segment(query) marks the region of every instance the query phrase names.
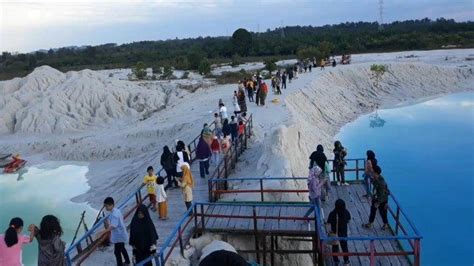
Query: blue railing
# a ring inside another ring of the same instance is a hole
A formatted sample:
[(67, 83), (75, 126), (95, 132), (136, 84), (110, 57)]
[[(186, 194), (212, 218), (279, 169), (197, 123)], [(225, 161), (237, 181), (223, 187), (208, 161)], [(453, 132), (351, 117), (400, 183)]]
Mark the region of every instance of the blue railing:
[[(189, 230), (197, 229), (196, 228), (199, 222), (197, 220), (200, 216), (202, 220), (206, 216), (204, 213), (204, 207), (215, 206), (236, 206), (236, 204), (230, 203), (219, 203), (195, 202), (191, 207), (184, 215), (161, 246), (161, 247), (157, 253), (136, 264), (138, 266), (142, 266), (154, 260), (156, 266), (164, 266), (171, 255), (176, 245), (179, 243), (181, 255), (183, 254), (184, 247), (190, 239), (183, 239), (183, 234), (190, 224), (193, 219), (195, 227)], [(304, 207), (316, 209), (316, 206), (309, 204), (272, 204), (238, 203), (237, 206), (258, 207)], [(317, 220), (316, 211), (313, 219)], [(315, 220), (315, 228), (317, 224)]]

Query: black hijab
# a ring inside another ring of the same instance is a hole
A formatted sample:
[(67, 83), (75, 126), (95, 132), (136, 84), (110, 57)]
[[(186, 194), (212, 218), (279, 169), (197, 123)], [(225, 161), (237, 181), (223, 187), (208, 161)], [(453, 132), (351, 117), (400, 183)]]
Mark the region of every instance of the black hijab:
[[(138, 207), (131, 222), (130, 227), (130, 237), (129, 244), (141, 250), (149, 250), (152, 245), (155, 245), (158, 239), (158, 235), (152, 220), (151, 221), (150, 215), (146, 206), (142, 204), (138, 206)], [(145, 216), (139, 219), (138, 214), (140, 212)]]

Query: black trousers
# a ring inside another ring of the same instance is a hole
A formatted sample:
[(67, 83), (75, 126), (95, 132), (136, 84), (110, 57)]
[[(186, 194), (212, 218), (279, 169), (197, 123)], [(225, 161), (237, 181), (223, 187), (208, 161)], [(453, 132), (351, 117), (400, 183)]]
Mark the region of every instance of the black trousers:
[[(133, 252), (135, 257), (136, 263), (138, 263), (146, 259), (152, 255), (151, 251), (149, 250), (144, 250), (134, 249)], [(151, 261), (144, 264), (146, 266), (151, 266), (153, 265)]]
[(343, 164), (339, 164), (341, 165), (337, 165), (335, 171), (336, 169), (336, 176), (337, 180), (336, 181), (344, 183), (345, 181), (345, 165)]
[[(348, 248), (347, 241), (343, 240), (341, 240), (339, 241), (343, 252), (346, 253), (348, 252)], [(335, 253), (339, 252), (339, 245), (333, 245), (332, 248), (332, 252)], [(333, 256), (333, 260), (336, 264), (337, 263), (339, 262), (339, 258), (337, 256)], [(344, 262), (348, 262), (349, 261), (349, 257), (348, 256), (344, 256)]]
[(174, 187), (178, 187), (178, 184), (177, 181), (172, 177), (176, 176), (176, 170), (174, 169), (165, 169), (167, 180), (167, 185), (165, 186), (165, 190), (174, 186)]
[[(384, 224), (388, 224), (387, 213), (387, 202), (382, 202), (378, 207), (379, 212), (381, 217)], [(374, 203), (376, 202), (373, 199), (372, 202), (369, 219), (369, 223), (373, 223), (374, 222), (377, 210)]]
[[(186, 202), (188, 201), (185, 201), (186, 209), (186, 211), (190, 209), (192, 205), (192, 201)], [(193, 210), (191, 210), (190, 215), (194, 214), (193, 213)]]
[[(125, 244), (122, 242), (120, 243), (115, 243), (114, 246), (114, 254), (116, 258), (117, 264), (118, 266), (122, 266), (125, 264), (123, 263), (130, 264), (130, 260), (127, 252), (125, 248)], [(122, 261), (122, 255), (124, 259), (124, 262)]]

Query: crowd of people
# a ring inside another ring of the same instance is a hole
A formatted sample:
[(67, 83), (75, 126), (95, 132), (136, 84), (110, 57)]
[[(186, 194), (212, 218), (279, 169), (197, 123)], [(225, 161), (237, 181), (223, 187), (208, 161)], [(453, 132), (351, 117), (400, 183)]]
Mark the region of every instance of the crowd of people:
[[(335, 141), (333, 150), (334, 156), (332, 171), (322, 145), (317, 145), (316, 150), (310, 156), (308, 181), (309, 201), (320, 210), (321, 204), (328, 201), (331, 190), (329, 175), (333, 170), (336, 173), (333, 182), (336, 186), (347, 186), (351, 185), (345, 179), (345, 171), (347, 151), (340, 141)], [(371, 199), (371, 205), (368, 223), (360, 225), (365, 228), (372, 228), (375, 217), (378, 209), (383, 223), (381, 230), (388, 230), (387, 210), (388, 206), (388, 197), (390, 192), (382, 174), (382, 170), (377, 161), (374, 150), (368, 150), (366, 153), (367, 157), (363, 176), (366, 193), (364, 197)], [(351, 214), (346, 208), (346, 204), (343, 199), (338, 198), (335, 202), (335, 207), (329, 214), (326, 223), (329, 226), (328, 231), (330, 236), (337, 237), (348, 237), (348, 224), (351, 219)], [(348, 252), (347, 240), (340, 240), (331, 243), (333, 253), (339, 252), (339, 245), (344, 253)], [(348, 256), (344, 256), (344, 265), (349, 265), (350, 263)], [(335, 255), (333, 259), (337, 266), (339, 262), (339, 258)], [(312, 211), (311, 209), (304, 215), (308, 217)]]

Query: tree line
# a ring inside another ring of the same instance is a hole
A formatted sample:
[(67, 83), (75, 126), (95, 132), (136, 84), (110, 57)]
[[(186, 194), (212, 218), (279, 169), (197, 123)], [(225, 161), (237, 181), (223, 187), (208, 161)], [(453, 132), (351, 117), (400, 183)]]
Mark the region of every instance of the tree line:
[(379, 30), (379, 24), (375, 22), (348, 22), (335, 25), (315, 26), (294, 26), (275, 29), (260, 33), (255, 33), (242, 29), (237, 29), (231, 37), (205, 37), (156, 41), (142, 41), (119, 45), (112, 43), (82, 48), (67, 48), (51, 49), (46, 52), (40, 51), (32, 53), (13, 54), (8, 52), (3, 52), (0, 58), (0, 79), (6, 79), (27, 74), (39, 65), (49, 65), (62, 71), (77, 70), (88, 68), (93, 69), (130, 68), (141, 62), (147, 67), (160, 68), (173, 68), (183, 70), (197, 70), (204, 74), (208, 74), (212, 63), (230, 62), (234, 65), (247, 61), (265, 58), (285, 58), (292, 57), (305, 58), (312, 57), (321, 58), (336, 54), (351, 54), (355, 53), (439, 49), (446, 45), (453, 45), (464, 48), (474, 47), (474, 22), (459, 22), (443, 18), (432, 20), (427, 18), (419, 20), (398, 21), (383, 25), (383, 30)]

